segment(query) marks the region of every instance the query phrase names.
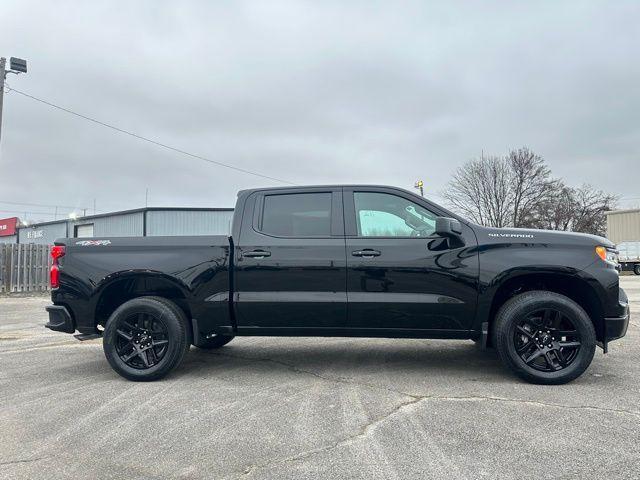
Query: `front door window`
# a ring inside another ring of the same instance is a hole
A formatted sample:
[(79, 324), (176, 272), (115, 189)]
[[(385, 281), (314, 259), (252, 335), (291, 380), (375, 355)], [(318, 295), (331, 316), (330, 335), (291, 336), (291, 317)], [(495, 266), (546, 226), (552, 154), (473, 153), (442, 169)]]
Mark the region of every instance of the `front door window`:
[(424, 237), (432, 235), (435, 231), (436, 215), (411, 201), (399, 196), (385, 193), (369, 192), (354, 192), (354, 200), (356, 213), (358, 236), (363, 237)]

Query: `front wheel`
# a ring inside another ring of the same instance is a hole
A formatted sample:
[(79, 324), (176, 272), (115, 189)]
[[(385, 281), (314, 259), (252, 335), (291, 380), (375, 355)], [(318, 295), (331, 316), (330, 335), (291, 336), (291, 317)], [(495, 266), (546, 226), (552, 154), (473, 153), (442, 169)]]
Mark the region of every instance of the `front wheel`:
[(117, 308), (107, 321), (103, 335), (103, 346), (105, 355), (110, 365), (118, 374), (130, 380), (139, 381), (149, 381), (158, 379), (163, 377), (180, 364), (188, 348), (187, 320), (183, 311), (171, 301), (158, 297), (140, 297), (128, 301)]
[(640, 275), (640, 264), (635, 264), (633, 270), (635, 275)]
[(532, 291), (515, 296), (504, 304), (496, 316), (494, 334), (494, 344), (503, 363), (522, 378), (532, 383), (547, 384), (562, 384), (572, 381), (583, 373), (589, 366), (594, 356), (596, 341), (595, 330), (590, 318), (578, 304), (567, 297), (553, 292), (543, 291)]

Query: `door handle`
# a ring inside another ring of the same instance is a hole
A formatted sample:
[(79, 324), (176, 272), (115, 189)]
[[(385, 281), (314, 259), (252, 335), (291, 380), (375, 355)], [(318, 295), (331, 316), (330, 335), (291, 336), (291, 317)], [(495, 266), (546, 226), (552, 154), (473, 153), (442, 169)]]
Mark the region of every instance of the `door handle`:
[(259, 259), (271, 256), (271, 253), (267, 251), (259, 250), (255, 250), (253, 251), (243, 252), (242, 255), (243, 257), (254, 258)]
[(371, 258), (376, 257), (381, 255), (381, 252), (377, 250), (369, 249), (365, 249), (361, 250), (357, 250), (352, 252), (352, 256), (360, 257), (365, 258)]

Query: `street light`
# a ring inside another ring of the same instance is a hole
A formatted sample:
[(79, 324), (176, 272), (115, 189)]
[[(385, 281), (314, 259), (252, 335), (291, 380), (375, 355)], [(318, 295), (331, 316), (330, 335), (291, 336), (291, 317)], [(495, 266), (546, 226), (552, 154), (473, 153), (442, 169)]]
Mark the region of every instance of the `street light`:
[(417, 180), (414, 185), (414, 188), (419, 189), (421, 197), (422, 196), (424, 196), (423, 187), (424, 184), (422, 180)]
[(14, 74), (23, 73), (27, 73), (27, 64), (26, 60), (14, 57), (10, 57), (10, 71), (6, 73), (16, 73)]

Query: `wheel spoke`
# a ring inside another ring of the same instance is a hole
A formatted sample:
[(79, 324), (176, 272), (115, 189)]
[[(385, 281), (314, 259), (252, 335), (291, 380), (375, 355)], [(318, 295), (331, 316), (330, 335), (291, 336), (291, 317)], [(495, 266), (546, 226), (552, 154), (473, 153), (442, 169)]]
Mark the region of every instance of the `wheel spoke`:
[(558, 349), (553, 351), (559, 363), (562, 368), (566, 367), (568, 364), (566, 359), (564, 355), (561, 351), (562, 350)]
[(158, 362), (158, 358), (155, 351), (153, 347), (149, 347), (146, 351), (147, 352), (150, 359), (151, 364), (154, 365)]
[(131, 341), (133, 337), (129, 334), (123, 331), (124, 330), (117, 329), (116, 331), (120, 336), (124, 338), (128, 341), (131, 342)]
[(521, 333), (525, 335), (529, 338), (533, 338), (533, 333), (529, 331), (526, 330), (523, 326), (519, 325), (517, 326), (517, 330)]
[(139, 355), (143, 362), (144, 362), (144, 366), (148, 368), (151, 366), (151, 363), (149, 363), (149, 357), (147, 356), (147, 352), (150, 350), (142, 350)]
[(128, 330), (132, 332), (136, 332), (139, 331), (139, 328), (135, 325), (132, 324), (127, 321), (122, 321), (121, 326)]
[(168, 340), (160, 339), (162, 340), (152, 340), (152, 345), (155, 346), (159, 346), (164, 345), (168, 343)]
[(537, 346), (534, 341), (529, 341), (524, 343), (518, 347), (516, 347), (516, 351), (520, 356), (527, 355), (530, 353), (532, 347), (537, 348)]
[(555, 365), (551, 356), (550, 351), (544, 354), (545, 361), (552, 370), (558, 370), (562, 368), (560, 365)]
[(538, 349), (535, 351), (530, 355), (526, 358), (524, 358), (525, 363), (529, 364), (535, 360), (542, 355), (543, 355), (543, 351), (539, 349)]
[(580, 347), (581, 346), (581, 342), (579, 341), (559, 341), (558, 344), (560, 348)]
[(132, 359), (140, 353), (134, 348), (132, 352), (131, 351), (128, 355), (122, 356), (121, 355), (121, 359), (126, 363), (127, 363)]

